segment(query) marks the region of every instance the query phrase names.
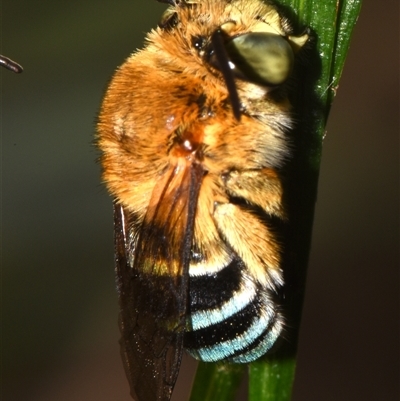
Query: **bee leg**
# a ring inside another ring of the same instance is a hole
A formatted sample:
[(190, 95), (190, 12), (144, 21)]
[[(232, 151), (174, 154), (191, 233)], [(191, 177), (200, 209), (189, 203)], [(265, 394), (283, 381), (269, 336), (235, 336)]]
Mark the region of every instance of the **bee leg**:
[(252, 204), (259, 206), (269, 214), (285, 220), (285, 214), (282, 202), (282, 197), (283, 191), (281, 181), (277, 173), (273, 169), (265, 168), (261, 170), (232, 171), (224, 176), (224, 182), (226, 187), (226, 191), (232, 196), (240, 197)]

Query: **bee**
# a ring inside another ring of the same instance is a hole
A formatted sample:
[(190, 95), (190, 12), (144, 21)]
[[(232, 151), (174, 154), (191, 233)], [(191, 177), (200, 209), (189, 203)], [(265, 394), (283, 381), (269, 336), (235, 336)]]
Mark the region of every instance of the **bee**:
[(308, 41), (308, 34), (294, 36), (287, 20), (281, 17), (274, 7), (259, 0), (158, 0), (169, 5), (158, 26), (147, 35), (145, 48), (134, 53), (117, 70), (105, 94), (99, 116), (97, 142), (102, 154), (103, 179), (114, 200), (115, 264), (120, 308), (121, 352), (132, 395), (138, 401), (166, 401), (170, 399), (180, 366), (183, 349), (201, 361), (247, 363), (257, 359), (271, 349), (283, 330), (284, 318), (276, 299), (276, 292), (284, 285), (281, 264), (281, 247), (268, 221), (275, 219), (286, 219), (280, 170), (289, 155), (287, 133), (292, 125), (286, 84), (292, 73), (296, 52)]
[(5, 56), (1, 55), (0, 56), (0, 65), (9, 70), (14, 72), (15, 73), (22, 73), (23, 71), (23, 67), (16, 62), (12, 60)]

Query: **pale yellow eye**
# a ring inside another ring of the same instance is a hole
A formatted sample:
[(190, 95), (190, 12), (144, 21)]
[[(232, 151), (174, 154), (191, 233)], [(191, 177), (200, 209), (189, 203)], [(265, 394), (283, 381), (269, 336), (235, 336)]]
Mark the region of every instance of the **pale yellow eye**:
[(282, 36), (270, 33), (260, 32), (253, 32), (235, 37), (226, 44), (226, 48), (230, 61), (230, 66), (238, 76), (246, 80), (263, 85), (278, 85), (284, 82), (289, 76), (293, 66), (294, 56), (293, 51), (288, 41)]

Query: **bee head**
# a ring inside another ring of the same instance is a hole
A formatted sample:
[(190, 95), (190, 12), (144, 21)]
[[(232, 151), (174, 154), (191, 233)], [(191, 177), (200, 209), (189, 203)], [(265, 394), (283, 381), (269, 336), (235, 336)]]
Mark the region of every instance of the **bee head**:
[(225, 76), (225, 71), (231, 70), (234, 77), (263, 86), (272, 87), (282, 84), (290, 75), (292, 70), (295, 52), (304, 45), (308, 38), (307, 34), (297, 37), (293, 36), (287, 21), (281, 17), (275, 9), (259, 0), (157, 0), (171, 5), (164, 14), (159, 24), (161, 31), (170, 38), (171, 34), (176, 37), (177, 48), (181, 49), (181, 57), (195, 56), (194, 60), (202, 64), (212, 71), (217, 70)]
[(165, 45), (164, 50), (174, 57), (175, 63), (181, 61), (187, 72), (188, 68), (195, 73), (222, 81), (228, 90), (236, 117), (240, 117), (237, 88), (250, 86), (262, 89), (256, 93), (265, 93), (281, 86), (291, 75), (294, 62), (294, 55), (308, 40), (307, 34), (297, 37), (292, 35), (291, 28), (286, 20), (279, 15), (275, 8), (259, 0), (157, 0), (170, 5), (160, 20), (158, 32), (160, 38), (165, 37), (169, 50)]

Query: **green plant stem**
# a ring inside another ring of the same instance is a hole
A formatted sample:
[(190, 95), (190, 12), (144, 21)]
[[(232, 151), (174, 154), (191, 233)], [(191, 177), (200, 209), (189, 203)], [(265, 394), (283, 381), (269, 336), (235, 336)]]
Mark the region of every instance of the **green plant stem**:
[(196, 374), (196, 379), (192, 391), (190, 401), (230, 401), (234, 399), (237, 390), (240, 385), (246, 366), (241, 364), (199, 363), (199, 364)]
[(316, 51), (315, 65), (310, 65), (307, 74), (316, 76), (312, 87), (314, 98), (306, 86), (311, 83), (305, 76), (303, 89), (297, 100), (302, 116), (295, 133), (297, 137), (301, 138), (298, 142), (298, 154), (293, 169), (290, 201), (294, 230), (295, 232), (291, 240), (291, 250), (296, 256), (294, 285), (287, 293), (284, 307), (290, 318), (291, 332), (288, 337), (290, 342), (285, 345), (274, 355), (251, 364), (249, 373), (250, 383), (249, 393), (251, 401), (290, 401), (295, 371), (298, 333), (300, 324), (313, 220), (323, 139), (330, 108), (336, 92), (349, 46), (351, 35), (361, 7), (361, 0), (282, 0), (281, 3), (291, 8), (297, 15), (299, 26), (307, 26), (311, 28), (312, 41), (315, 41)]
[[(289, 325), (286, 342), (276, 353), (249, 364), (249, 401), (290, 401), (295, 372), (298, 332), (300, 324), (314, 212), (323, 139), (330, 108), (336, 93), (348, 50), (351, 36), (361, 8), (361, 0), (280, 0), (280, 4), (295, 16), (293, 20), (295, 30), (300, 31), (306, 27), (311, 29), (311, 45), (314, 49), (304, 70), (299, 77), (299, 88), (293, 103), (299, 117), (297, 126), (292, 136), (296, 139), (296, 156), (289, 173), (290, 181), (287, 189), (291, 227), (288, 243), (289, 254), (294, 255), (287, 263), (289, 266), (285, 272), (286, 290), (283, 306)], [(232, 401), (244, 369), (239, 365), (227, 365), (224, 371), (220, 365), (200, 363), (195, 383), (190, 401)], [(217, 389), (220, 385), (222, 393)]]
[(291, 383), (293, 379), (295, 366), (290, 358), (278, 359), (268, 358), (270, 359), (253, 362), (249, 373), (249, 401), (285, 401), (290, 399), (291, 391)]

